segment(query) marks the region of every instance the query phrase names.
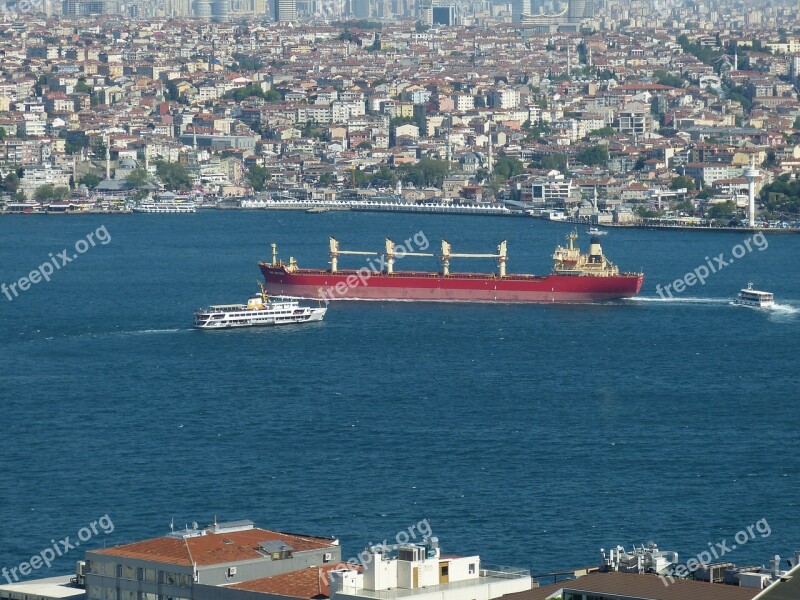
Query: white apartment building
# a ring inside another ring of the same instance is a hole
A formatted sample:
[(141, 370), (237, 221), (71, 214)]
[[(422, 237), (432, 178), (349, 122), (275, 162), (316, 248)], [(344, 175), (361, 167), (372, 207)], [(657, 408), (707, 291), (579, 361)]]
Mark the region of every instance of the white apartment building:
[(489, 106), (502, 109), (509, 109), (518, 107), (520, 103), (520, 94), (518, 90), (510, 88), (501, 88), (501, 89), (490, 92), (488, 98)]
[(532, 589), (532, 582), (529, 571), (520, 569), (489, 567), (482, 564), (479, 556), (442, 556), (435, 537), (424, 543), (385, 547), (376, 545), (362, 553), (363, 573), (348, 569), (334, 570), (330, 573), (330, 600), (400, 600), (407, 598), (417, 600), (492, 600), (508, 594)]

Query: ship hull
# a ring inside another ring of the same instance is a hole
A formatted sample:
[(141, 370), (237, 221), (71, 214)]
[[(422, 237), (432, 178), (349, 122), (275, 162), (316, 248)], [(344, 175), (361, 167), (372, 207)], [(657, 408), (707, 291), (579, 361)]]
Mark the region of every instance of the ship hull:
[(512, 275), (502, 278), (493, 275), (460, 273), (446, 276), (435, 273), (400, 272), (391, 274), (368, 272), (366, 268), (359, 271), (338, 271), (334, 273), (325, 270), (297, 269), (290, 271), (282, 264), (260, 263), (268, 294), (327, 300), (383, 300), (418, 301), (517, 303), (580, 303), (604, 301), (636, 296), (640, 291), (643, 280), (643, 274), (622, 274), (610, 276), (572, 275)]

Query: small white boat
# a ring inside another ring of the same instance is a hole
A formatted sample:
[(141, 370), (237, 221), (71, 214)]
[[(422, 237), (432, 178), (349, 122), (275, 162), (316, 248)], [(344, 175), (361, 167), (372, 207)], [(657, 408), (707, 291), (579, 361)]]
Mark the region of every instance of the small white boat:
[(748, 283), (747, 288), (741, 290), (734, 302), (734, 304), (753, 307), (764, 308), (772, 307), (774, 304), (774, 298), (772, 293), (764, 291), (754, 290), (752, 283)]
[(246, 305), (241, 304), (213, 305), (206, 308), (198, 309), (194, 316), (194, 327), (198, 329), (220, 329), (305, 323), (321, 321), (327, 311), (327, 307), (316, 307), (300, 306), (297, 300), (280, 296), (268, 297), (260, 283), (261, 293), (250, 297)]
[(600, 229), (596, 227), (591, 227), (587, 230), (587, 234), (597, 236), (605, 235), (608, 233), (606, 230)]

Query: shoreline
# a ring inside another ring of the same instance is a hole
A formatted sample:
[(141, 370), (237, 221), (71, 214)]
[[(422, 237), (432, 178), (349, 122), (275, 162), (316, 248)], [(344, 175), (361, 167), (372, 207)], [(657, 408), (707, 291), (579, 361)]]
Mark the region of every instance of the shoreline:
[[(760, 232), (766, 234), (800, 234), (800, 228), (731, 227), (727, 226), (719, 227), (683, 225), (661, 225), (645, 223), (620, 224), (604, 223), (603, 224), (571, 220), (554, 220), (531, 216), (521, 211), (499, 212), (484, 212), (454, 209), (448, 207), (443, 210), (437, 210), (427, 206), (420, 209), (395, 209), (383, 210), (372, 207), (366, 209), (359, 207), (346, 210), (340, 209), (333, 209), (326, 211), (320, 211), (310, 214), (318, 214), (343, 212), (425, 214), (492, 217), (524, 217), (550, 223), (566, 225), (574, 227), (596, 227), (606, 229), (631, 229), (688, 231), (722, 233), (749, 233)], [(37, 211), (33, 212), (11, 211), (0, 211), (0, 216), (81, 216), (104, 215), (133, 215), (136, 211), (126, 210), (113, 211), (105, 210), (81, 210), (79, 211)], [(201, 206), (193, 213), (162, 213), (166, 214), (195, 214), (201, 211), (265, 212), (276, 211), (308, 212), (307, 207), (272, 207), (268, 208), (254, 207), (225, 207)]]

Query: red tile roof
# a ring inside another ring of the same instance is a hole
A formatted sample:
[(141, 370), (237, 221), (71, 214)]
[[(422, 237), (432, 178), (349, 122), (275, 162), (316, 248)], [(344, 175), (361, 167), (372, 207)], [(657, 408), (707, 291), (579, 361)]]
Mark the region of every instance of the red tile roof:
[(360, 571), (359, 566), (343, 563), (309, 568), (237, 584), (229, 587), (250, 591), (287, 596), (306, 599), (326, 598), (330, 597), (329, 578), (328, 573), (332, 570), (345, 568)]
[(260, 542), (271, 541), (280, 541), (286, 543), (296, 552), (327, 548), (334, 545), (334, 539), (283, 533), (260, 529), (215, 534), (211, 533), (202, 536), (183, 539), (164, 537), (156, 538), (96, 551), (95, 553), (186, 566), (190, 566), (194, 563), (200, 566), (226, 563), (261, 558), (265, 556), (257, 551)]

